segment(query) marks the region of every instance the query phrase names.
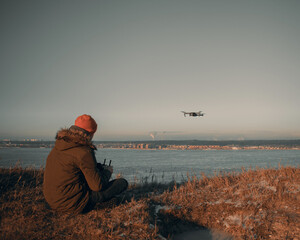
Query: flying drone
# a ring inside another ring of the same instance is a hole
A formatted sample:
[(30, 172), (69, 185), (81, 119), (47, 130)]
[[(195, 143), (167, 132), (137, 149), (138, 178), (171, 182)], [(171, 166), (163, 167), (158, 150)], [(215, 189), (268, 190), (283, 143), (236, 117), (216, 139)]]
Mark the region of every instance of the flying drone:
[(185, 118), (186, 116), (187, 115), (193, 117), (199, 117), (204, 116), (205, 113), (201, 112), (203, 111), (195, 112), (189, 112), (181, 111), (184, 115)]

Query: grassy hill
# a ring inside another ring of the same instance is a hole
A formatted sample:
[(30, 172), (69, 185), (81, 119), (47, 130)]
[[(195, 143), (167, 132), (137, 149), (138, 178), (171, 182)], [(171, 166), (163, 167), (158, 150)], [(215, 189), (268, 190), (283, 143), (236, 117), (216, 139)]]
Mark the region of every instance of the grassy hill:
[(130, 195), (130, 200), (112, 209), (104, 209), (99, 206), (94, 210), (86, 214), (72, 215), (58, 213), (50, 209), (45, 202), (42, 192), (43, 176), (43, 169), (38, 170), (15, 167), (11, 169), (0, 169), (0, 222), (0, 239), (173, 239), (180, 239), (180, 236), (191, 234), (195, 236), (207, 236), (203, 239), (300, 239), (300, 169), (292, 167), (280, 167), (276, 169), (259, 169), (244, 171), (240, 173), (220, 174), (210, 178), (203, 175), (200, 180), (191, 176), (187, 182), (181, 184), (173, 183), (165, 185), (156, 182), (130, 185), (127, 195)]

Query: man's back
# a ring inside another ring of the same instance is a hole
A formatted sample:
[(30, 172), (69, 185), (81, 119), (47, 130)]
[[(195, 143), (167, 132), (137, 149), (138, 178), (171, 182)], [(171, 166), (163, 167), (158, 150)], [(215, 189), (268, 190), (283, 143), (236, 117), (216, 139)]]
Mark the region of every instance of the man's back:
[[(44, 194), (47, 201), (52, 208), (63, 211), (67, 211), (78, 212), (82, 211), (88, 202), (89, 194), (88, 192), (89, 188), (84, 175), (81, 169), (83, 168), (88, 169), (93, 172), (96, 168), (96, 162), (93, 156), (93, 150), (87, 145), (83, 145), (85, 141), (79, 141), (78, 136), (71, 133), (68, 129), (64, 129), (58, 132), (55, 146), (50, 153), (47, 159), (44, 178)], [(96, 180), (96, 186), (98, 183), (97, 178)]]

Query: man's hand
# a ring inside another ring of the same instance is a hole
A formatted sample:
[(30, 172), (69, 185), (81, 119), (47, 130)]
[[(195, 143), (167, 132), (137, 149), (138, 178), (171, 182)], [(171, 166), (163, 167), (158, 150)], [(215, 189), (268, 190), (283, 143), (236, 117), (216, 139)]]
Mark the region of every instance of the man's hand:
[(103, 165), (103, 167), (105, 170), (109, 170), (112, 174), (113, 172), (113, 167), (111, 166)]
[(103, 165), (101, 163), (97, 163), (97, 167), (100, 171), (103, 170)]

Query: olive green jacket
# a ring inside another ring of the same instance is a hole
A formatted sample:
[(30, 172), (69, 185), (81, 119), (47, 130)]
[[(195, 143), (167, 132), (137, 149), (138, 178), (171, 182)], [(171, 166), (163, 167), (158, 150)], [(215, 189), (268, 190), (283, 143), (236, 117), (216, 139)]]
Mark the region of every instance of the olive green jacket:
[(77, 213), (81, 212), (88, 203), (90, 191), (100, 191), (108, 182), (111, 176), (110, 171), (97, 168), (97, 164), (94, 153), (96, 149), (84, 132), (74, 130), (70, 129), (62, 129), (57, 133), (55, 146), (51, 151), (47, 159), (44, 176), (44, 181), (43, 190), (45, 198), (51, 208), (59, 211)]

